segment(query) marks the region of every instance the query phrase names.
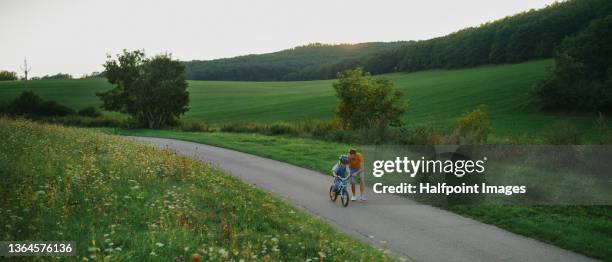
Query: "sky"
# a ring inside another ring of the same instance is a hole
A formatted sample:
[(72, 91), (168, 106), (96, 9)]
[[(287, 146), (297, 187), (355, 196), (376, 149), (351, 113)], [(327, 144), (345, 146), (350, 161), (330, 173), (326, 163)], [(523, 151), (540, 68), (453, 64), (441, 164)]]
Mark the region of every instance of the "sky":
[(480, 24), (534, 8), (541, 8), (556, 1), (546, 0), (423, 0), (419, 1), (413, 0), (305, 0), (301, 1), (283, 0), (178, 0), (169, 1), (111, 0), (0, 0), (0, 70), (18, 71), (25, 57), (31, 66), (31, 76), (39, 76), (61, 72), (79, 77), (84, 74), (103, 70), (102, 65), (109, 54), (115, 55), (123, 50), (144, 49), (148, 56), (167, 52), (181, 60), (205, 60), (251, 54), (268, 53), (310, 43), (354, 43), (380, 41), (421, 40), (445, 35), (463, 28)]

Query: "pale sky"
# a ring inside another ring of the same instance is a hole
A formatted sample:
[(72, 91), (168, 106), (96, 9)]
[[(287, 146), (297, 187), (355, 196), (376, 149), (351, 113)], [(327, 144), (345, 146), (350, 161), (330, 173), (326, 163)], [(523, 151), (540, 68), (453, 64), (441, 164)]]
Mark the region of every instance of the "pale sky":
[(159, 1), (105, 0), (101, 1), (71, 0), (0, 0), (0, 70), (18, 71), (26, 56), (32, 67), (31, 76), (39, 76), (61, 72), (78, 76), (95, 71), (101, 71), (107, 54), (116, 54), (123, 49), (144, 49), (148, 56), (168, 51), (175, 58), (182, 60), (206, 60), (240, 55), (272, 52), (314, 42), (329, 43), (353, 43), (379, 41), (420, 40), (444, 35), (469, 26), (474, 26), (533, 8), (540, 8), (556, 1), (548, 0), (426, 0), (422, 1), (406, 0), (305, 0), (301, 1), (281, 0), (220, 0), (216, 1), (192, 0)]

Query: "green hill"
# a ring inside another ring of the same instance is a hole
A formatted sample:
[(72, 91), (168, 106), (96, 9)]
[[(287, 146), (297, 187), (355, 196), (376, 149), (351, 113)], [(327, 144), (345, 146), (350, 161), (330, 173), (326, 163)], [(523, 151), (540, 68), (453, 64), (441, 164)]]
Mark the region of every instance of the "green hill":
[(327, 75), (331, 72), (321, 72), (328, 69), (321, 67), (334, 64), (347, 59), (356, 59), (363, 56), (386, 50), (397, 48), (406, 42), (372, 42), (370, 43), (348, 44), (333, 45), (316, 43), (283, 50), (278, 52), (256, 55), (249, 55), (220, 59), (204, 61), (193, 60), (185, 63), (186, 67), (186, 75), (188, 79), (197, 80), (231, 80), (254, 81), (289, 80), (318, 79), (321, 74)]
[(188, 80), (236, 80), (247, 81), (332, 79), (336, 77), (337, 72), (359, 66), (374, 74), (380, 74), (398, 72), (411, 72), (435, 69), (466, 68), (490, 64), (514, 63), (532, 60), (551, 58), (559, 45), (566, 37), (576, 35), (592, 21), (612, 14), (612, 0), (571, 0), (552, 4), (544, 8), (529, 10), (500, 19), (460, 30), (441, 37), (426, 40), (388, 43), (366, 43), (351, 45), (330, 45), (314, 44), (267, 54), (242, 56), (208, 61), (196, 61), (186, 62)]
[[(530, 93), (535, 83), (545, 75), (546, 68), (552, 65), (552, 60), (542, 60), (517, 64), (490, 66), (468, 69), (427, 71), (412, 73), (399, 73), (384, 75), (392, 80), (410, 102), (410, 107), (404, 118), (409, 126), (423, 125), (429, 122), (444, 124), (450, 123), (464, 112), (482, 104), (487, 106), (493, 126), (495, 136), (505, 136), (544, 131), (552, 123), (561, 118), (574, 122), (585, 131), (591, 130), (594, 122), (594, 116), (573, 116), (539, 113), (530, 108)], [(311, 119), (331, 119), (334, 115), (333, 111), (336, 103), (331, 79), (317, 81), (271, 82), (193, 81), (189, 81), (190, 103), (191, 110), (186, 114), (186, 118), (201, 120), (214, 124), (243, 121), (268, 123), (276, 121), (296, 122)], [(42, 80), (29, 82), (29, 88), (46, 99), (60, 102), (76, 109), (91, 105), (101, 105), (94, 92), (109, 89), (110, 85), (103, 79), (83, 79), (81, 80)], [(22, 82), (0, 82), (0, 99), (8, 100), (15, 97), (24, 90)]]

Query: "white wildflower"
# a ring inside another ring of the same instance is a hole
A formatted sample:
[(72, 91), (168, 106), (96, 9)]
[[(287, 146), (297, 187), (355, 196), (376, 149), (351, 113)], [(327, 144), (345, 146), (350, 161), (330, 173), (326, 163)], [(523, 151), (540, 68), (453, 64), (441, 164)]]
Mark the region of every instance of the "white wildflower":
[(228, 257), (228, 252), (223, 248), (219, 249), (218, 251), (221, 256), (221, 257), (226, 258)]

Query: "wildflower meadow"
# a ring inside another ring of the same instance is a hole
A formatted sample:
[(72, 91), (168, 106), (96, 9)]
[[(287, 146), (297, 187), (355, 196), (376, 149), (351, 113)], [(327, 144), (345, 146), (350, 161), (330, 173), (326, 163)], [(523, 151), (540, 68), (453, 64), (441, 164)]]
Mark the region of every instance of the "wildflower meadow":
[[(319, 219), (306, 214), (275, 197), (205, 164), (187, 159), (169, 151), (161, 150), (123, 138), (90, 130), (35, 123), (27, 120), (0, 118), (0, 240), (76, 241), (77, 256), (61, 258), (76, 261), (262, 261), (381, 261), (394, 259), (385, 253), (340, 233)], [(29, 257), (46, 261), (50, 257)]]

